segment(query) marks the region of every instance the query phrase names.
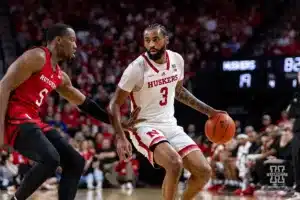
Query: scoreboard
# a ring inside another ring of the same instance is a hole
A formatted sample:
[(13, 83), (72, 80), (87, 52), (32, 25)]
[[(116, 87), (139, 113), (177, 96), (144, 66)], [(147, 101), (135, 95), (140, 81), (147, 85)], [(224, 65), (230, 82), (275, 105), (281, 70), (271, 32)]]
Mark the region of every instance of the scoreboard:
[(236, 60), (224, 60), (219, 62), (218, 67), (218, 72), (221, 79), (221, 85), (222, 83), (225, 90), (236, 89), (252, 89), (265, 90), (269, 89), (278, 90), (292, 90), (296, 89), (298, 84), (297, 78), (297, 74), (300, 70), (300, 57), (274, 57), (270, 58), (263, 58)]

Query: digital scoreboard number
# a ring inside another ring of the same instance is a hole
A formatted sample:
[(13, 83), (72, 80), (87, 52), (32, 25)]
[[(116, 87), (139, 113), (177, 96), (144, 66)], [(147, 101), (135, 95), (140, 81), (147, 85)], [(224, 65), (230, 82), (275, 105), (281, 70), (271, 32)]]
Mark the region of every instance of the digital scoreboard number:
[(283, 66), (284, 70), (282, 70), (286, 73), (296, 73), (300, 71), (300, 57), (288, 57), (284, 59), (284, 64)]
[[(254, 84), (255, 78), (254, 76), (256, 76), (255, 73), (257, 70), (257, 65), (256, 60), (243, 60), (239, 61), (226, 61), (222, 62), (222, 70), (221, 70), (226, 77), (228, 79), (226, 80), (223, 79), (223, 82), (228, 82), (232, 83), (234, 82), (238, 88), (243, 89), (252, 88)], [(226, 75), (231, 75), (229, 76)], [(232, 80), (229, 79), (234, 79)]]
[(285, 90), (290, 89), (294, 89), (298, 87), (298, 84), (297, 75), (300, 70), (300, 57), (287, 57), (283, 58), (277, 59), (272, 60), (272, 74), (273, 72), (276, 78), (275, 81), (277, 81), (277, 86), (275, 89)]

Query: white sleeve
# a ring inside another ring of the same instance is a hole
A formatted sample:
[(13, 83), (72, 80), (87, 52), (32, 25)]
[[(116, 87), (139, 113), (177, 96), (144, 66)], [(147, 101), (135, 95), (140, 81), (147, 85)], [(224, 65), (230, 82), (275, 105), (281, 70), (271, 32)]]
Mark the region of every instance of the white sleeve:
[(118, 87), (128, 92), (133, 92), (131, 91), (135, 88), (142, 78), (142, 70), (141, 66), (137, 65), (134, 65), (132, 62), (124, 71), (120, 81), (119, 82)]
[(178, 53), (179, 58), (180, 70), (181, 71), (179, 79), (180, 81), (184, 79), (184, 72), (185, 74), (184, 67), (184, 61), (183, 57), (179, 54)]

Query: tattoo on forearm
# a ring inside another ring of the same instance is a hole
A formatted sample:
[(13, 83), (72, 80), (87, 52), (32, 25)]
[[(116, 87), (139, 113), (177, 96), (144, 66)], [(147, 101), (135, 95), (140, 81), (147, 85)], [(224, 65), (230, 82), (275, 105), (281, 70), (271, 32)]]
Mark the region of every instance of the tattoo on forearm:
[(180, 87), (176, 89), (176, 93), (175, 98), (182, 103), (187, 105), (204, 114), (209, 115), (212, 108), (203, 102), (199, 100), (185, 88), (184, 87)]

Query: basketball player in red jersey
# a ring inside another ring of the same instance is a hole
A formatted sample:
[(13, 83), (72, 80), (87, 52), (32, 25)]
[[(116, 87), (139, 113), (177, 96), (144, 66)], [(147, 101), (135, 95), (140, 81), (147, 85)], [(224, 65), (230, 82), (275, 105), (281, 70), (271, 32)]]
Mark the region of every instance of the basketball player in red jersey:
[(125, 136), (120, 123), (120, 107), (129, 96), (132, 100), (132, 107), (138, 106), (142, 108), (138, 116), (146, 120), (135, 126), (136, 131), (131, 133), (130, 137), (137, 150), (145, 156), (153, 166), (154, 162), (163, 167), (166, 171), (165, 177), (162, 188), (164, 200), (174, 200), (176, 195), (178, 182), (183, 167), (187, 169), (191, 174), (186, 190), (181, 198), (184, 200), (192, 200), (207, 182), (210, 178), (211, 174), (211, 168), (199, 148), (191, 138), (184, 132), (183, 128), (177, 125), (177, 121), (174, 116), (174, 99), (210, 117), (222, 112), (213, 108), (199, 100), (183, 87), (184, 69), (184, 61), (181, 55), (173, 51), (167, 49), (168, 39), (166, 28), (158, 24), (153, 24), (144, 30), (144, 45), (147, 51), (130, 64), (124, 72), (109, 106), (109, 111), (113, 117), (113, 126), (118, 134), (117, 139), (117, 150), (121, 159), (124, 159), (131, 154), (131, 145)]
[[(57, 131), (41, 121), (38, 115), (39, 109), (51, 91), (55, 90), (63, 97), (70, 102), (78, 106), (83, 111), (97, 119), (107, 123), (111, 122), (106, 112), (93, 101), (85, 96), (78, 90), (72, 86), (70, 79), (67, 74), (60, 69), (58, 62), (69, 60), (75, 56), (76, 46), (76, 35), (74, 31), (70, 26), (63, 24), (56, 24), (48, 30), (46, 37), (47, 43), (47, 47), (42, 47), (34, 48), (23, 53), (10, 67), (0, 83), (0, 148), (5, 143), (11, 146), (20, 153), (37, 163), (28, 173), (12, 199), (15, 200), (24, 200), (28, 198), (48, 177), (54, 173), (59, 165), (63, 168), (62, 177), (60, 182), (58, 194), (59, 200), (73, 200), (76, 194), (78, 182), (82, 173), (85, 162), (78, 152), (74, 149), (68, 143)], [(134, 116), (128, 121), (127, 126), (134, 123)], [(136, 110), (136, 114), (140, 111)]]

